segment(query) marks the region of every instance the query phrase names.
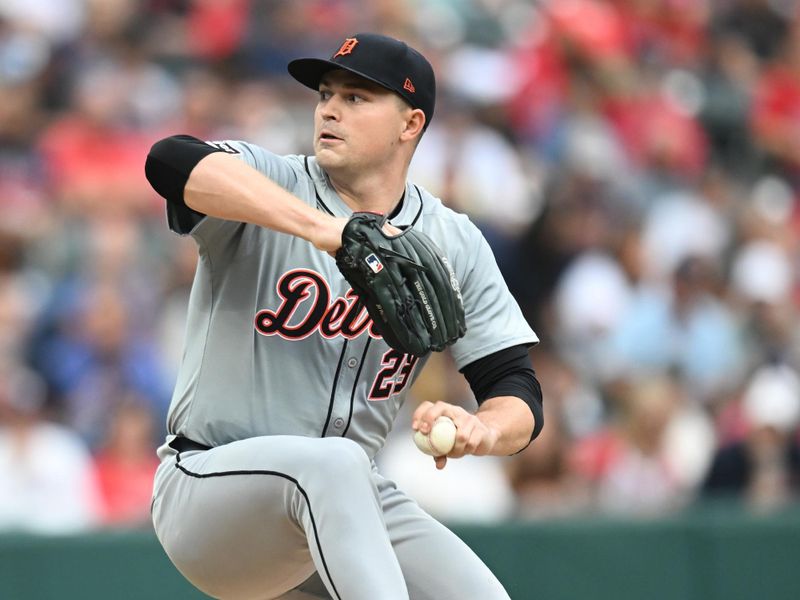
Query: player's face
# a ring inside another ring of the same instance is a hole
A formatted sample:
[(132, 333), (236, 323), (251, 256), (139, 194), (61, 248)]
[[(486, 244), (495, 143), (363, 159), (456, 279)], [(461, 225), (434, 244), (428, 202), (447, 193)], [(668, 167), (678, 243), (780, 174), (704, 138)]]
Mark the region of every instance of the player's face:
[(335, 70), (325, 75), (320, 85), (318, 101), (315, 112), (314, 150), (319, 164), (326, 169), (362, 169), (385, 163), (397, 150), (405, 121), (412, 109), (394, 93), (361, 77), (343, 70)]

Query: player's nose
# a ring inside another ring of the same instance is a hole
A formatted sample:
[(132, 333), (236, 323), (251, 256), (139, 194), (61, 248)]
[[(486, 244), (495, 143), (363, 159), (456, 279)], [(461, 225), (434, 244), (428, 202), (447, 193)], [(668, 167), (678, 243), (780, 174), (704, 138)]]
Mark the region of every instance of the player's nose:
[(319, 114), (323, 121), (332, 120), (339, 120), (341, 113), (340, 106), (339, 104), (341, 101), (337, 99), (337, 95), (333, 95), (320, 105), (319, 106)]

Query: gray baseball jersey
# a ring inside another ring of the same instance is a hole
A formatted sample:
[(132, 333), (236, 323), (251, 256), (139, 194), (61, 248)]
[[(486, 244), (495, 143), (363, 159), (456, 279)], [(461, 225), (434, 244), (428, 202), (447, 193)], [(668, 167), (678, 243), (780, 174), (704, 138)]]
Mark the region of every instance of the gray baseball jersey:
[[(252, 225), (206, 217), (187, 232), (173, 221), (169, 225), (183, 233), (190, 233), (199, 244), (200, 258), (189, 307), (184, 356), (168, 420), (169, 431), (211, 446), (260, 435), (286, 434), (312, 437), (343, 436), (360, 443), (371, 459), (382, 445), (403, 399), (426, 361), (394, 351), (373, 331), (366, 309), (361, 309), (332, 258), (305, 240)], [(450, 348), (458, 368), (495, 351), (518, 344), (532, 344), (538, 341), (508, 290), (485, 239), (465, 215), (455, 213), (427, 192), (409, 183), (399, 214), (390, 220), (394, 226), (412, 226), (429, 235), (449, 257), (461, 284), (466, 314), (467, 334)], [(220, 147), (238, 156), (304, 201), (336, 216), (347, 216), (352, 212), (336, 193), (313, 157), (279, 157), (261, 148), (241, 142), (223, 142)]]
[[(155, 482), (153, 516), (158, 536), (175, 565), (205, 593), (227, 598), (273, 598), (294, 589), (288, 597), (365, 598), (508, 598), (500, 584), (470, 550), (377, 473), (372, 459), (383, 444), (401, 404), (426, 360), (392, 350), (373, 329), (366, 310), (360, 307), (332, 257), (302, 239), (249, 224), (208, 217), (171, 207), (168, 211), (170, 228), (197, 240), (199, 260), (190, 299), (183, 360), (168, 417), (170, 439), (176, 434), (214, 448), (208, 451), (176, 453), (167, 443), (158, 450), (162, 460)], [(458, 368), (503, 348), (538, 341), (507, 288), (485, 239), (467, 217), (453, 212), (426, 191), (408, 183), (400, 209), (389, 221), (397, 227), (414, 226), (430, 236), (448, 257), (460, 281), (466, 315), (467, 334), (450, 348)], [(245, 142), (227, 141), (213, 144), (240, 158), (307, 203), (332, 215), (346, 217), (351, 213), (312, 156), (281, 157)], [(321, 594), (304, 596), (296, 587), (303, 582), (311, 590), (315, 571)]]

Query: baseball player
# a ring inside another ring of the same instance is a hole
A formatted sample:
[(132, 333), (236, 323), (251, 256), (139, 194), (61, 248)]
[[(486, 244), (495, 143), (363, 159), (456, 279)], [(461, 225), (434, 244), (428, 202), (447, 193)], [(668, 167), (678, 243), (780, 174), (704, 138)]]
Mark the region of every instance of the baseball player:
[(410, 159), (434, 112), (435, 82), (432, 67), (422, 55), (399, 40), (367, 32), (346, 39), (328, 60), (308, 58), (291, 61), (288, 73), (319, 95), (314, 115), (314, 156), (279, 156), (242, 141), (206, 142), (178, 134), (155, 143), (146, 160), (146, 174), (153, 188), (166, 199), (169, 228), (198, 242), (199, 261), (189, 303), (184, 354), (168, 417), (168, 439), (158, 450), (161, 461), (155, 480), (152, 513), (157, 536), (176, 567), (201, 591), (221, 599), (326, 598), (349, 600), (488, 600), (509, 598), (503, 587), (471, 550), (378, 472), (373, 461), (426, 357), (403, 353), (387, 344), (331, 257), (342, 244), (342, 233), (354, 210), (387, 214), (390, 234), (411, 228), (425, 233), (441, 247), (459, 282), (468, 331), (449, 349), (480, 404), (475, 414), (446, 403), (422, 403), (413, 414), (413, 427), (427, 434), (437, 416), (448, 415), (459, 428), (455, 448), (446, 456), (435, 458), (438, 468), (463, 455), (510, 455), (526, 447), (542, 427), (541, 392), (528, 358), (528, 348), (538, 341), (504, 283), (486, 241), (466, 216), (454, 213), (429, 193), (406, 180)]

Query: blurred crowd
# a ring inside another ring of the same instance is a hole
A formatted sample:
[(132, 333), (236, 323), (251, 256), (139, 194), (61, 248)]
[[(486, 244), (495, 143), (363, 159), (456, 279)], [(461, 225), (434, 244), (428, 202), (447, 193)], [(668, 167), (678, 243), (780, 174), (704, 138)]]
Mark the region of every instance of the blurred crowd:
[[(796, 501), (800, 490), (800, 210), (800, 6), (789, 0), (0, 0), (0, 530), (71, 531), (100, 526), (138, 526), (148, 523), (152, 476), (182, 345), (185, 312), (196, 256), (194, 243), (167, 232), (163, 201), (147, 186), (142, 167), (150, 144), (167, 134), (188, 133), (207, 140), (245, 139), (279, 153), (310, 153), (314, 95), (286, 75), (285, 63), (298, 55), (324, 55), (354, 32), (372, 30), (403, 38), (429, 56), (440, 81), (436, 114), (412, 163), (411, 178), (457, 210), (468, 213), (490, 242), (509, 286), (543, 342), (530, 352), (545, 395), (546, 426), (540, 438), (515, 457), (453, 460), (442, 473), (412, 447), (405, 414), (379, 458), (384, 470), (441, 519), (544, 519), (582, 515), (662, 516), (717, 498), (759, 512), (781, 510)], [(414, 389), (412, 401), (445, 399), (474, 408), (469, 389), (446, 354), (434, 357)]]

